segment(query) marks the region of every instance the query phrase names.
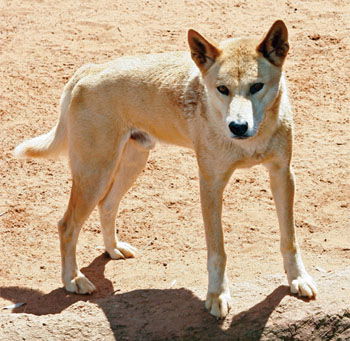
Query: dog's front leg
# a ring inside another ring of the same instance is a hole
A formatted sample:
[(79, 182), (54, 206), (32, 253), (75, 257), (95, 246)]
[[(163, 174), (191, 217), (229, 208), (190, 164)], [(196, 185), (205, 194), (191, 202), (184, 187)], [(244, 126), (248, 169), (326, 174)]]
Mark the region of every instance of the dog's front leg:
[(212, 315), (221, 318), (226, 316), (231, 306), (231, 299), (228, 282), (225, 271), (226, 263), (226, 256), (224, 248), (224, 240), (221, 221), (223, 190), (228, 180), (229, 176), (211, 175), (200, 173), (200, 185), (201, 201), (203, 217), (204, 222), (207, 247), (207, 264), (209, 280), (207, 297), (206, 302), (206, 307)]
[(286, 271), (290, 288), (292, 293), (296, 293), (302, 296), (310, 297), (315, 297), (317, 292), (316, 286), (313, 280), (305, 269), (296, 239), (295, 233), (293, 212), (294, 198), (294, 174), (289, 164), (285, 166), (276, 162), (268, 165), (270, 179), (270, 183), (276, 207), (279, 222), (281, 238), (280, 241), (281, 251), (283, 258), (285, 271)]

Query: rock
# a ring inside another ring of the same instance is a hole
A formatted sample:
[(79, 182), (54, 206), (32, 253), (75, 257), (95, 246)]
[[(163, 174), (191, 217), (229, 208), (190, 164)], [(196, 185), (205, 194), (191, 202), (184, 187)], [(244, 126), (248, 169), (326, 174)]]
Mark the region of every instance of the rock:
[(350, 288), (350, 267), (339, 271), (323, 274), (315, 278), (319, 287), (319, 296), (317, 300), (304, 300), (289, 294), (289, 289), (284, 283), (284, 275), (270, 275), (253, 281), (232, 284), (232, 293), (234, 300), (234, 309), (224, 321), (218, 321), (205, 311), (203, 301), (197, 297), (204, 299), (205, 292), (195, 289), (191, 291), (183, 288), (162, 290), (158, 289), (136, 290), (96, 299), (92, 302), (78, 301), (62, 312), (38, 316), (30, 314), (0, 313), (0, 340), (75, 340), (79, 339), (90, 340), (158, 340), (162, 339), (181, 340), (326, 340), (350, 340), (350, 310), (349, 306)]

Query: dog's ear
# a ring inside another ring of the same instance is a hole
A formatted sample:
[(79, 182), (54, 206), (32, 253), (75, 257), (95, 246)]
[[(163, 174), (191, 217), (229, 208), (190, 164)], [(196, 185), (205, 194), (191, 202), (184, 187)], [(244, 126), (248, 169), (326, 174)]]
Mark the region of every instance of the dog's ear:
[(289, 49), (288, 38), (288, 31), (286, 26), (282, 20), (277, 20), (272, 26), (262, 41), (257, 47), (257, 51), (263, 54), (263, 56), (273, 64), (277, 66), (282, 66)]
[(219, 56), (221, 51), (219, 49), (209, 42), (202, 36), (194, 30), (190, 29), (188, 32), (188, 41), (191, 52), (192, 59), (203, 73), (205, 73), (215, 61), (218, 56)]

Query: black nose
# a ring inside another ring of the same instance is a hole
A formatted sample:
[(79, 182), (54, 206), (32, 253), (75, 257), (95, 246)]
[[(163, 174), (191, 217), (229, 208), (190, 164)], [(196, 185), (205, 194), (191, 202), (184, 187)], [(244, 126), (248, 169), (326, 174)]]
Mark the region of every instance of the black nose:
[(245, 121), (233, 121), (229, 123), (229, 128), (232, 133), (237, 136), (242, 136), (247, 132), (248, 128), (248, 123)]

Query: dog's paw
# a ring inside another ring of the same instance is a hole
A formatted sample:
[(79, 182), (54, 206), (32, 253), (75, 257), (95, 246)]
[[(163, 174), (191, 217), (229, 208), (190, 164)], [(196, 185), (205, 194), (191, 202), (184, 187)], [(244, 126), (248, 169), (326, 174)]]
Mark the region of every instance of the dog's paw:
[(91, 282), (91, 281), (86, 278), (83, 274), (79, 274), (78, 276), (74, 278), (65, 285), (65, 289), (70, 292), (80, 294), (90, 294), (97, 289), (95, 287)]
[(232, 300), (230, 294), (226, 292), (219, 295), (220, 294), (209, 293), (207, 294), (207, 298), (205, 304), (206, 307), (212, 315), (218, 318), (225, 318), (232, 306)]
[(315, 298), (317, 294), (317, 288), (315, 283), (312, 278), (307, 272), (303, 263), (300, 252), (294, 253), (287, 253), (283, 254), (284, 266), (290, 288), (291, 293), (296, 294), (300, 296), (311, 298)]
[(127, 243), (123, 242), (118, 242), (117, 244), (117, 248), (112, 249), (110, 250), (106, 250), (111, 258), (113, 259), (117, 259), (134, 258), (136, 255), (137, 249)]
[(290, 287), (291, 293), (310, 298), (315, 298), (317, 294), (317, 288), (315, 283), (312, 278), (312, 277), (307, 274), (303, 274), (305, 275), (301, 275), (294, 279), (290, 281)]

